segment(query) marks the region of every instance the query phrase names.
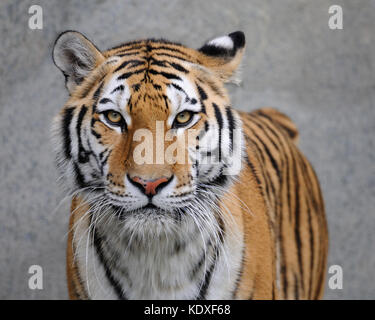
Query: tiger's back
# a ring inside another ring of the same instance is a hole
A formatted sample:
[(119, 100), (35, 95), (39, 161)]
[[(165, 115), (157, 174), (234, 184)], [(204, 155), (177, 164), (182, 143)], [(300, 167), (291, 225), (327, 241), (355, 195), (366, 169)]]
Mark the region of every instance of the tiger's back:
[[(243, 127), (247, 150), (246, 164), (248, 169), (254, 177), (266, 204), (270, 227), (274, 243), (276, 276), (277, 297), (281, 299), (317, 299), (322, 298), (324, 286), (328, 246), (328, 233), (323, 200), (318, 180), (312, 166), (297, 147), (298, 132), (294, 124), (288, 117), (274, 109), (264, 108), (250, 113), (241, 112)], [(243, 200), (252, 197), (243, 190), (240, 195)]]

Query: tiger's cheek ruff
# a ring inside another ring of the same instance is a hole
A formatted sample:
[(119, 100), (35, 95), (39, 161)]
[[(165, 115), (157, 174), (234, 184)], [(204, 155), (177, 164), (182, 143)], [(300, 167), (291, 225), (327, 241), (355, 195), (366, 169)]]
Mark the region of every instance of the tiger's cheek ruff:
[(235, 120), (235, 113), (231, 110), (231, 117), (229, 121), (227, 117), (220, 116), (221, 126), (213, 119), (208, 119), (205, 128), (199, 138), (199, 142), (196, 163), (197, 170), (199, 173), (198, 177), (200, 182), (207, 183), (222, 179), (229, 181), (236, 179), (242, 168), (245, 147), (244, 143), (241, 120), (239, 118)]
[[(198, 85), (197, 80), (193, 80), (182, 77), (178, 80), (173, 81), (167, 91), (172, 108), (172, 115), (177, 114), (179, 110), (192, 110), (206, 116), (199, 121), (203, 122), (199, 131), (192, 140), (187, 149), (189, 153), (189, 159), (192, 163), (191, 170), (191, 174), (196, 185), (204, 183), (215, 184), (222, 187), (226, 187), (235, 180), (241, 170), (245, 146), (243, 137), (241, 120), (237, 112), (228, 106), (228, 102), (225, 96), (221, 96), (215, 97), (215, 92), (220, 91), (224, 92), (220, 84), (207, 77), (207, 84), (201, 79)], [(191, 103), (184, 107), (185, 103), (194, 101), (194, 104)], [(202, 71), (199, 69), (197, 75)]]
[(97, 186), (101, 184), (101, 177), (100, 166), (98, 160), (97, 155), (93, 153), (92, 147), (90, 141), (91, 134), (88, 133), (90, 129), (89, 125), (90, 119), (89, 119), (91, 111), (85, 104), (80, 107), (68, 107), (64, 109), (60, 117), (55, 119), (53, 128), (54, 138), (53, 140), (56, 151), (56, 160), (62, 179), (70, 192), (78, 189), (82, 189), (91, 186)]

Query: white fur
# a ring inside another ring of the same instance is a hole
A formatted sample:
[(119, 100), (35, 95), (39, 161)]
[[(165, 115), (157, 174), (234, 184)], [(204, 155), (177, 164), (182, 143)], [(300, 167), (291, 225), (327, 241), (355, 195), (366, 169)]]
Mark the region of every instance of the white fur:
[(228, 36), (222, 36), (209, 41), (207, 44), (207, 45), (219, 47), (222, 47), (229, 50), (233, 49), (234, 43), (233, 45), (233, 40)]
[[(111, 251), (117, 252), (118, 256), (116, 260), (117, 268), (112, 268), (112, 274), (120, 283), (125, 295), (129, 299), (193, 299), (197, 297), (203, 281), (205, 272), (210, 266), (213, 256), (213, 247), (207, 247), (207, 239), (212, 236), (212, 229), (215, 225), (199, 224), (199, 229), (191, 216), (187, 216), (182, 219), (180, 226), (176, 226), (173, 220), (161, 222), (155, 217), (134, 217), (130, 216), (128, 220), (121, 221), (114, 217), (115, 212), (110, 210), (103, 216), (98, 212), (93, 214), (93, 221), (97, 221), (94, 228), (107, 235)], [(86, 290), (92, 299), (116, 299), (117, 295), (106, 277), (103, 266), (99, 261), (97, 252), (91, 241), (92, 233), (87, 232), (89, 221), (88, 215), (83, 221), (78, 222), (75, 234), (74, 244), (77, 249), (76, 259), (80, 268), (80, 273)], [(220, 247), (220, 251), (207, 294), (207, 299), (231, 299), (241, 265), (242, 251), (242, 232), (235, 227), (226, 233), (224, 245)], [(193, 268), (201, 258), (204, 252), (206, 256), (206, 260), (194, 279), (189, 278)], [(186, 243), (186, 248), (177, 253), (173, 253), (177, 241)], [(128, 273), (127, 278), (123, 272)]]

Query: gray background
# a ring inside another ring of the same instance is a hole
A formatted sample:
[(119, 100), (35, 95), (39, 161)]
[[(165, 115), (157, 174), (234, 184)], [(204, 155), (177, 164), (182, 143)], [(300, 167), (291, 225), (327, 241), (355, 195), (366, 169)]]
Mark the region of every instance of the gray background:
[[(273, 106), (288, 114), (298, 125), (301, 135), (300, 146), (313, 164), (319, 176), (325, 198), (330, 234), (329, 265), (336, 264), (342, 266), (344, 273), (343, 290), (326, 290), (326, 299), (375, 299), (375, 258), (374, 254), (375, 230), (374, 202), (375, 189), (374, 144), (375, 122), (375, 1), (286, 1), (206, 1), (56, 1), (2, 1), (0, 5), (0, 279), (0, 299), (67, 299), (65, 279), (65, 248), (69, 206), (69, 200), (59, 202), (64, 197), (57, 184), (49, 130), (51, 120), (67, 99), (62, 75), (54, 66), (51, 59), (52, 44), (59, 32), (69, 29), (80, 30), (103, 49), (128, 40), (147, 37), (163, 37), (198, 48), (205, 40), (237, 30), (244, 30), (247, 38), (247, 50), (243, 65), (243, 84), (238, 87), (229, 87), (234, 107), (248, 111), (263, 106)], [(44, 272), (44, 290), (28, 290), (28, 267), (34, 264), (42, 265)], [(344, 14), (344, 30), (330, 30), (328, 26), (328, 7), (332, 4), (342, 5)], [(44, 30), (28, 29), (28, 6), (37, 3), (43, 7)]]

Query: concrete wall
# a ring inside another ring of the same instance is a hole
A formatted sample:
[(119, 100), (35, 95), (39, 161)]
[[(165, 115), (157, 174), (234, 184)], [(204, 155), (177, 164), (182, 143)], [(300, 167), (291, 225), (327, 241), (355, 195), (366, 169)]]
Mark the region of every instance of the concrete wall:
[[(238, 87), (229, 87), (234, 107), (243, 110), (252, 110), (262, 106), (273, 106), (288, 114), (297, 124), (300, 130), (300, 146), (314, 166), (320, 179), (325, 199), (330, 233), (329, 265), (338, 264), (344, 268), (344, 290), (326, 290), (326, 299), (358, 298), (375, 299), (375, 258), (374, 253), (375, 231), (375, 150), (374, 146), (375, 122), (375, 1), (333, 1), (344, 8), (344, 29), (332, 31), (328, 27), (328, 13), (329, 1), (285, 0), (197, 1), (135, 1), (37, 1), (43, 7), (44, 21), (43, 30), (29, 30), (28, 25), (28, 9), (35, 1), (2, 0), (0, 4), (0, 271), (0, 299), (56, 299), (67, 298), (65, 279), (65, 249), (69, 204), (58, 187), (49, 137), (49, 129), (52, 117), (59, 111), (67, 97), (62, 76), (52, 63), (51, 56), (52, 45), (58, 33), (67, 29), (75, 29), (84, 33), (103, 49), (128, 40), (147, 37), (162, 37), (198, 48), (205, 40), (237, 30), (244, 30), (247, 38), (247, 50), (243, 66), (243, 84)], [(44, 290), (34, 291), (28, 289), (28, 267), (34, 264), (42, 265), (44, 272)]]

